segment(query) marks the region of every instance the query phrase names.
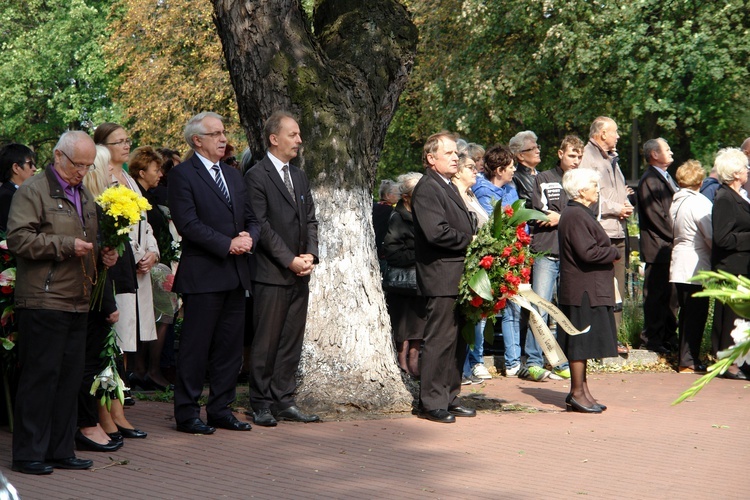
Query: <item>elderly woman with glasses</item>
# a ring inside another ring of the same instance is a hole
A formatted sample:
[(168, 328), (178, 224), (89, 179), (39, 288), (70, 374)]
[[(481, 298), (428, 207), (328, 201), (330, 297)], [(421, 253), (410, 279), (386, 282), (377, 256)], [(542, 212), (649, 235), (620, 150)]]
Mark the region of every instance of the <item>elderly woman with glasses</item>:
[[(712, 215), (713, 243), (711, 261), (712, 269), (725, 271), (735, 275), (750, 277), (750, 204), (746, 193), (742, 187), (748, 180), (748, 159), (739, 148), (725, 148), (718, 152), (714, 163), (721, 185), (715, 195)], [(735, 321), (738, 317), (730, 307), (717, 301), (715, 306), (712, 335), (712, 351), (714, 355), (734, 344), (731, 334)], [(733, 365), (722, 375), (726, 378), (748, 380), (747, 365), (741, 368)]]

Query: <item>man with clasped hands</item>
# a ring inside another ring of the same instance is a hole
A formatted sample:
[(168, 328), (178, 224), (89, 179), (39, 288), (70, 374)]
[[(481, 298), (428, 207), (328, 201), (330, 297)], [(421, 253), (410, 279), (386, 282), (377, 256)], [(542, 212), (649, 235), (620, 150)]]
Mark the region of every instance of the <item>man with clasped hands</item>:
[[(236, 431), (250, 431), (250, 423), (239, 421), (232, 413), (230, 405), (234, 400), (238, 373), (240, 369), (245, 321), (245, 291), (251, 289), (250, 256), (259, 239), (260, 229), (239, 171), (221, 162), (227, 141), (221, 115), (205, 111), (191, 118), (184, 129), (184, 138), (196, 154), (170, 171), (169, 204), (175, 225), (182, 237), (182, 253), (173, 288), (183, 296), (184, 314), (174, 398), (174, 414), (178, 431), (195, 434), (213, 434), (216, 427)], [(201, 421), (199, 399), (208, 370), (210, 391), (206, 407), (207, 423)]]
[(415, 187), (412, 196), (415, 236), (417, 280), (419, 290), (427, 299), (424, 345), (420, 363), (421, 380), (419, 417), (440, 423), (454, 423), (456, 417), (472, 417), (476, 415), (475, 410), (460, 406), (457, 397), (460, 391), (462, 372), (466, 350), (465, 342), (460, 332), (461, 324), (458, 311), (454, 307), (458, 294), (459, 281), (463, 272), (466, 249), (473, 239), (474, 227), (471, 217), (451, 178), (458, 170), (457, 146), (454, 136), (448, 132), (440, 132), (429, 137), (424, 146), (423, 161), (426, 171)]

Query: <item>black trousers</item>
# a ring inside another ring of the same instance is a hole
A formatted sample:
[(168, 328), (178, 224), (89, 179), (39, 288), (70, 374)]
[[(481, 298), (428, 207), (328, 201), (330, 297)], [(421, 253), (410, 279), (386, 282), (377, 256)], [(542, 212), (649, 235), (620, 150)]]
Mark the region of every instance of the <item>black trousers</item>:
[(669, 271), (670, 263), (647, 263), (645, 267), (643, 292), (644, 298), (644, 328), (641, 333), (641, 339), (646, 348), (658, 348), (675, 339), (677, 328), (677, 306), (676, 293), (673, 293), (673, 284), (669, 282)]
[(702, 291), (703, 287), (698, 284), (692, 284), (676, 283), (677, 297), (680, 308), (678, 324), (679, 334), (679, 367), (686, 367), (698, 366), (700, 359), (700, 347), (708, 315), (709, 301), (708, 297), (692, 297), (694, 293)]
[(78, 394), (78, 410), (77, 423), (78, 427), (94, 427), (99, 423), (98, 410), (99, 400), (95, 395), (91, 395), (90, 391), (94, 377), (98, 375), (105, 366), (105, 360), (100, 357), (106, 337), (111, 328), (103, 314), (97, 311), (90, 311), (88, 316), (83, 375)]
[(254, 313), (253, 317), (254, 335), (250, 355), (250, 376), (249, 393), (251, 406), (255, 412), (261, 409), (273, 409), (279, 411), (295, 405), (296, 375), (301, 356), (309, 299), (309, 287), (307, 282), (298, 279), (294, 285), (282, 286), (259, 283), (254, 283)]
[(466, 344), (460, 331), (462, 326), (459, 313), (454, 308), (456, 297), (427, 297), (427, 316), (424, 334), (424, 344), (420, 361), (420, 405), (423, 410), (428, 411), (447, 408), (455, 403), (461, 387), (461, 378), (466, 351)]
[(87, 312), (78, 313), (49, 310), (18, 309), (19, 335), (18, 343), (21, 372), (15, 410), (15, 426), (13, 436), (13, 460), (24, 461), (58, 460), (74, 456), (74, 438), (76, 430), (77, 406), (77, 395), (80, 387), (84, 364), (84, 355), (87, 326)]
[(237, 377), (240, 370), (245, 316), (245, 290), (238, 288), (231, 291), (183, 295), (184, 315), (177, 366), (177, 373), (174, 400), (174, 415), (177, 423), (181, 423), (193, 418), (200, 418), (200, 406), (198, 402), (202, 392), (207, 371), (209, 376), (209, 394), (205, 412), (209, 419), (218, 419), (231, 415), (230, 405), (235, 401)]

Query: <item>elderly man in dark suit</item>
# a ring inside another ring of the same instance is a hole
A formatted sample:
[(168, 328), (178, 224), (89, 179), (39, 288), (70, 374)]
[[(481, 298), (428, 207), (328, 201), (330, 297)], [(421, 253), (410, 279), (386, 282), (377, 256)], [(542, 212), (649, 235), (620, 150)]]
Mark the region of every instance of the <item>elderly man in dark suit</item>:
[(427, 171), (415, 187), (412, 196), (415, 236), (417, 280), (420, 293), (427, 297), (427, 315), (420, 369), (421, 376), (419, 417), (438, 422), (449, 423), (455, 422), (455, 417), (473, 417), (477, 412), (459, 405), (457, 397), (460, 391), (461, 377), (465, 355), (465, 343), (460, 333), (461, 321), (454, 306), (458, 293), (458, 286), (463, 270), (466, 249), (472, 240), (475, 228), (470, 215), (457, 189), (450, 179), (458, 170), (457, 146), (454, 136), (446, 131), (428, 137), (423, 150), (423, 163)]
[[(240, 172), (222, 163), (227, 140), (221, 116), (206, 111), (191, 118), (184, 130), (185, 139), (195, 153), (190, 159), (174, 168), (170, 175), (169, 202), (176, 228), (183, 237), (181, 261), (175, 278), (174, 290), (183, 294), (184, 314), (174, 400), (174, 413), (178, 431), (197, 434), (212, 434), (216, 427), (240, 431), (250, 430), (250, 423), (238, 421), (229, 406), (235, 399), (236, 380), (240, 368), (245, 316), (245, 291), (251, 289), (250, 255), (260, 236), (260, 226), (254, 214)], [(210, 381), (210, 392), (206, 408), (207, 424), (201, 420), (199, 401), (207, 369)]]
[(250, 399), (255, 424), (269, 427), (277, 425), (278, 420), (305, 422), (319, 421), (318, 415), (304, 414), (295, 404), (296, 374), (300, 360), (308, 307), (310, 275), (318, 261), (318, 223), (308, 179), (304, 172), (289, 162), (297, 156), (302, 142), (299, 125), (292, 115), (285, 112), (276, 112), (269, 117), (264, 126), (264, 139), (268, 148), (266, 156), (245, 174), (245, 180), (255, 212), (261, 224), (261, 239), (257, 253), (257, 271), (253, 281), (255, 302), (253, 309), (254, 336), (250, 356)]
[(673, 285), (669, 281), (669, 272), (673, 235), (672, 221), (670, 210), (674, 193), (679, 189), (667, 171), (673, 160), (672, 152), (667, 142), (661, 138), (648, 140), (643, 147), (644, 156), (649, 164), (637, 187), (637, 200), (640, 228), (640, 239), (641, 259), (646, 263), (644, 286), (644, 328), (641, 333), (641, 340), (647, 349), (660, 353), (668, 353), (670, 347), (677, 348), (676, 342), (672, 344), (676, 334), (676, 294), (672, 292)]

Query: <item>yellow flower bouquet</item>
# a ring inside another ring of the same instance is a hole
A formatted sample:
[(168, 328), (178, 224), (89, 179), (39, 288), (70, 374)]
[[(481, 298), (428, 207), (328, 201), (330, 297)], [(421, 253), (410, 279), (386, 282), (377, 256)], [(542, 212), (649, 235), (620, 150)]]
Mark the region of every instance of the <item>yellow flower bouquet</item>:
[[(117, 185), (107, 189), (98, 196), (95, 201), (102, 208), (102, 214), (99, 221), (100, 246), (115, 249), (121, 257), (125, 249), (125, 245), (129, 243), (129, 236), (130, 226), (139, 222), (142, 218), (141, 213), (152, 208), (144, 197), (123, 185)], [(105, 282), (107, 277), (107, 271), (105, 267), (99, 274), (92, 293), (92, 306), (97, 305), (100, 311)]]

